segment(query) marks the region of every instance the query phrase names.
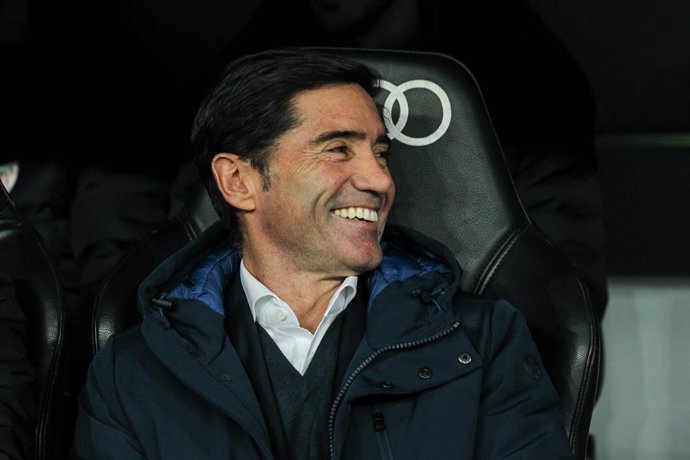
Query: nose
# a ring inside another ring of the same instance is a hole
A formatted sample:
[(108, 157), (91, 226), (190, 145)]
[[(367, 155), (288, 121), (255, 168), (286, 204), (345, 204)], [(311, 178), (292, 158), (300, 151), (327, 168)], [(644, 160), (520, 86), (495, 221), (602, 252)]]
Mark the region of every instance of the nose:
[(386, 163), (386, 159), (379, 156), (374, 151), (370, 151), (365, 154), (360, 155), (355, 164), (355, 170), (351, 178), (351, 182), (355, 188), (361, 191), (367, 191), (372, 192), (378, 195), (385, 195), (391, 193), (394, 189), (394, 182)]

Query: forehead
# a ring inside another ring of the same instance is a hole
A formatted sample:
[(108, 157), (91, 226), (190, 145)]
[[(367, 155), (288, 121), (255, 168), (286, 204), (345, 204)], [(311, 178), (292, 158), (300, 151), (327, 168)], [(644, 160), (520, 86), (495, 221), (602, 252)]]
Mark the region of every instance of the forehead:
[(359, 129), (377, 135), (384, 131), (384, 126), (378, 109), (373, 99), (363, 88), (356, 84), (341, 84), (327, 86), (300, 92), (292, 100), (302, 127), (316, 129)]

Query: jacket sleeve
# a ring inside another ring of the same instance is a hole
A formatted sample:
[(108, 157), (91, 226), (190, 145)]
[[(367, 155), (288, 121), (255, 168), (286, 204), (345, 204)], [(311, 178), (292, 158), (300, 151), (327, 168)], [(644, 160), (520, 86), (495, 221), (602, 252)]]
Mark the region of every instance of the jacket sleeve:
[(120, 406), (115, 383), (113, 342), (111, 338), (94, 359), (89, 368), (85, 384), (80, 394), (73, 446), (70, 459), (95, 459), (102, 460), (127, 458), (133, 460), (146, 458), (141, 451), (139, 443), (129, 426), (125, 415)]
[(487, 459), (573, 459), (563, 422), (557, 393), (543, 366), (541, 358), (521, 313), (506, 301), (498, 301), (490, 321), (490, 330), (485, 343), (485, 370), (479, 416), (476, 458)]

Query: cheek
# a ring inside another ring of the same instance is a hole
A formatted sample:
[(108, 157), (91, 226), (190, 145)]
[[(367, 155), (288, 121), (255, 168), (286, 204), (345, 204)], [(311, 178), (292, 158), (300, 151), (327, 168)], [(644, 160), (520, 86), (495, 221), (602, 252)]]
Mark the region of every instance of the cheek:
[(389, 190), (386, 194), (386, 211), (390, 211), (391, 208), (395, 199), (396, 193), (396, 189), (395, 184), (394, 184), (391, 179), (391, 186)]

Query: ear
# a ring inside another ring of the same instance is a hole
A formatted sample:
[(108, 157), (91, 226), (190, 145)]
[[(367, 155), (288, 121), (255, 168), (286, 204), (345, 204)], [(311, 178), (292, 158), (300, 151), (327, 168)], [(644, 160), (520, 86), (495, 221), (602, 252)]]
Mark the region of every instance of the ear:
[(258, 179), (260, 187), (260, 180), (259, 173), (251, 165), (249, 161), (243, 159), (236, 154), (226, 153), (219, 153), (214, 156), (211, 165), (214, 177), (219, 190), (226, 201), (235, 208), (244, 211), (253, 211), (255, 208), (255, 200), (254, 200)]

